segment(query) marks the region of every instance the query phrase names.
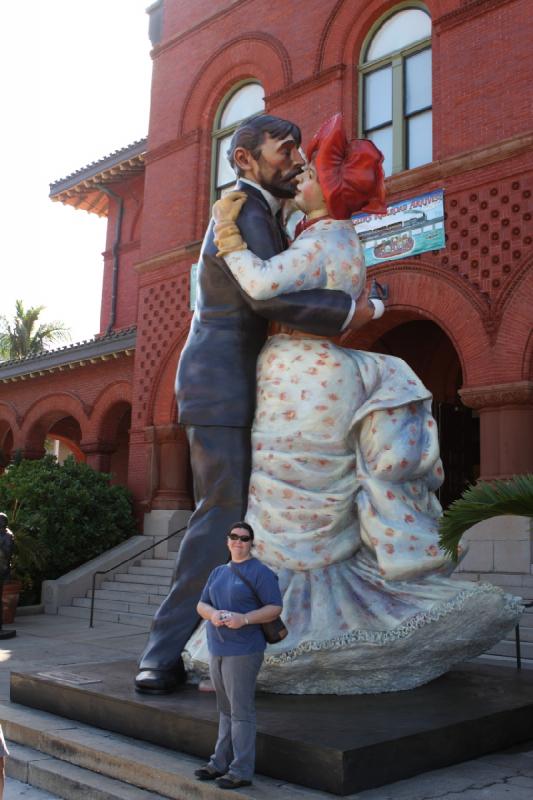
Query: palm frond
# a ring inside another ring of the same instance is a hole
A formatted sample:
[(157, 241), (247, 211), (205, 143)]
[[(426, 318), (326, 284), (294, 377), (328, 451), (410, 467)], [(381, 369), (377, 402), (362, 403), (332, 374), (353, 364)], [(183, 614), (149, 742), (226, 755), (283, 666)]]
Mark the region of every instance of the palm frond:
[(48, 345), (70, 338), (69, 332), (63, 323), (56, 321), (48, 323), (39, 322), (39, 318), (45, 307), (43, 305), (26, 308), (21, 300), (15, 300), (15, 313), (12, 319), (0, 316), (0, 359), (14, 359), (23, 358), (29, 355), (37, 355), (46, 350)]
[(458, 561), (458, 550), (460, 540), (465, 531), (477, 523), (496, 516), (505, 515), (513, 515), (533, 517), (533, 474), (515, 476), (511, 479), (479, 483), (466, 489), (461, 498), (453, 502), (440, 520), (439, 541), (441, 548), (447, 552), (454, 561)]

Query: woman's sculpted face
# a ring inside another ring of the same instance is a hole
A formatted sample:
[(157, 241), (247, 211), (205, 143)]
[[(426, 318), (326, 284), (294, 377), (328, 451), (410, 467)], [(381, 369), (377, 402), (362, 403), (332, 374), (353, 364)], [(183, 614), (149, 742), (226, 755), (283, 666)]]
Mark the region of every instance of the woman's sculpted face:
[(296, 194), (294, 200), (299, 209), (308, 215), (313, 212), (320, 212), (327, 215), (327, 208), (324, 196), (318, 180), (316, 169), (312, 163), (297, 177), (297, 185)]

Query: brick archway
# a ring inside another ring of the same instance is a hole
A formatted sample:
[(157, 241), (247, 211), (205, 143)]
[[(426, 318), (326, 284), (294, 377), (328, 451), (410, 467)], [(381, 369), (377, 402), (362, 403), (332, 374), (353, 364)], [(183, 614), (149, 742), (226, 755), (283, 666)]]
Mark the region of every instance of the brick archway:
[(13, 452), (20, 446), (19, 441), (20, 437), (19, 420), (16, 410), (12, 404), (4, 402), (0, 402), (0, 474), (10, 460)]
[(13, 430), (9, 422), (0, 418), (0, 474), (2, 474), (5, 468), (10, 462), (13, 451), (13, 442), (14, 444)]
[(268, 95), (281, 90), (290, 84), (292, 77), (292, 69), (289, 55), (284, 46), (279, 40), (268, 34), (260, 32), (251, 32), (239, 36), (224, 44), (201, 68), (191, 82), (191, 89), (184, 102), (179, 123), (178, 136), (183, 137), (198, 129), (211, 130), (213, 119), (222, 99), (235, 83), (246, 78), (254, 78), (260, 82)]
[[(351, 0), (337, 0), (323, 29), (315, 59), (315, 73), (319, 73), (324, 70), (339, 63), (358, 63), (361, 46), (372, 25), (383, 16), (399, 5), (398, 0), (370, 0), (356, 11)], [(431, 17), (433, 22), (441, 15), (441, 0), (424, 0), (424, 4)], [(398, 8), (399, 12), (406, 6)]]
[(131, 408), (132, 402), (132, 388), (128, 381), (118, 381), (107, 386), (96, 398), (84, 438), (87, 442), (100, 440), (104, 441), (111, 440), (116, 436), (116, 409), (121, 407), (123, 411), (127, 407)]
[(125, 381), (118, 381), (106, 387), (96, 399), (87, 429), (81, 447), (89, 465), (100, 471), (111, 473), (111, 482), (116, 484), (127, 485), (128, 481), (128, 466), (130, 449), (131, 407), (131, 385)]
[(27, 411), (22, 426), (21, 437), (23, 454), (29, 458), (40, 458), (44, 453), (44, 441), (50, 429), (62, 419), (71, 417), (80, 428), (80, 439), (84, 436), (88, 423), (87, 409), (80, 399), (72, 393), (59, 393), (46, 396), (35, 402)]
[(370, 271), (370, 277), (377, 277), (381, 282), (389, 284), (390, 300), (387, 304), (387, 312), (379, 321), (368, 326), (357, 335), (347, 338), (347, 346), (364, 349), (372, 349), (372, 343), (402, 322), (425, 319), (436, 323), (450, 340), (458, 356), (465, 384), (475, 385), (482, 382), (487, 372), (483, 354), (490, 348), (489, 336), (484, 325), (484, 318), (488, 312), (485, 302), (456, 275), (440, 272), (432, 265), (422, 262), (403, 261), (399, 263), (386, 265)]

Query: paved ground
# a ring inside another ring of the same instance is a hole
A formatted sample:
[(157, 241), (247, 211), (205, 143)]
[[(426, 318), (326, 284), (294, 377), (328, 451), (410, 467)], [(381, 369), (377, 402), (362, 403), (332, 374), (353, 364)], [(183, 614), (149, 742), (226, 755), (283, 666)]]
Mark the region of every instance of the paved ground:
[[(86, 622), (69, 618), (35, 615), (19, 617), (16, 622), (17, 637), (0, 643), (0, 701), (5, 702), (9, 699), (9, 674), (11, 670), (31, 670), (93, 661), (98, 662), (134, 657), (141, 651), (147, 634), (137, 629), (110, 623), (97, 622), (95, 629), (89, 629)], [(353, 795), (351, 800), (533, 800), (533, 722), (532, 718), (532, 741), (525, 746), (426, 774), (382, 788)], [(54, 800), (52, 795), (8, 778), (4, 800)], [(302, 800), (306, 798), (324, 798), (333, 796), (301, 789), (295, 791), (295, 798)]]
[(21, 799), (28, 800), (61, 800), (56, 796), (41, 790), (7, 777), (4, 795), (4, 800), (17, 800)]

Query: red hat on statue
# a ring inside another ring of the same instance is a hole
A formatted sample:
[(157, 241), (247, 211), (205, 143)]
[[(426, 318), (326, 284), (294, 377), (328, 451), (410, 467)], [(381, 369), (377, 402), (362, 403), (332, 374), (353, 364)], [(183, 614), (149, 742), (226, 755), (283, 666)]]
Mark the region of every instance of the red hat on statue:
[(317, 170), (319, 183), (327, 203), (328, 210), (335, 219), (347, 219), (354, 213), (361, 211), (372, 213), (386, 213), (384, 175), (382, 165), (384, 157), (380, 150), (369, 139), (348, 141), (342, 124), (342, 114), (338, 113), (326, 121), (315, 134), (308, 147), (306, 153), (309, 163), (313, 160)]

